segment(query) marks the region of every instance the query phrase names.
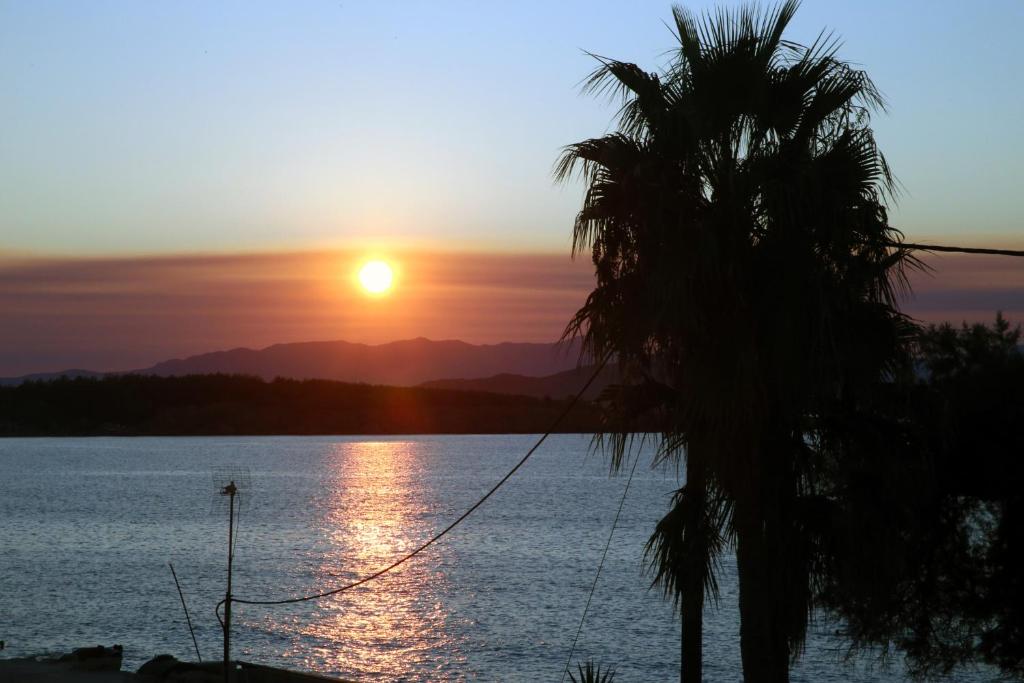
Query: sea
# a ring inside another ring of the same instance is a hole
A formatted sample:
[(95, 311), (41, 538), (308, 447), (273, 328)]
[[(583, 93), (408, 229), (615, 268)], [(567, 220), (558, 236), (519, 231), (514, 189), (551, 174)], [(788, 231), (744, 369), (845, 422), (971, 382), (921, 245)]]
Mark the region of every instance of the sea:
[[(223, 633), (214, 609), (226, 592), (230, 498), (219, 492), (231, 480), (238, 486), (233, 573), (233, 596), (253, 600), (281, 600), (328, 591), (375, 573), (425, 542), (478, 501), (538, 441), (536, 435), (382, 437), (20, 438), (0, 440), (0, 639), (7, 643), (0, 657), (44, 655), (82, 646), (122, 644), (125, 669), (133, 670), (158, 653), (195, 661), (197, 653), (169, 564), (174, 566), (202, 659), (219, 660), (223, 655)], [(274, 606), (234, 604), (231, 631), (231, 658), (366, 681), (561, 681), (566, 666), (589, 661), (616, 670), (615, 683), (678, 681), (680, 624), (678, 613), (645, 571), (644, 545), (681, 482), (674, 465), (653, 466), (651, 448), (640, 443), (633, 453), (638, 462), (624, 498), (629, 469), (612, 473), (607, 456), (585, 435), (552, 435), (496, 493), (437, 543), (382, 577), (326, 598)], [(805, 652), (792, 671), (792, 681), (901, 681), (907, 678), (898, 654), (867, 653), (851, 657), (834, 621), (815, 618)], [(705, 613), (705, 681), (740, 681), (737, 586), (733, 559), (722, 557), (720, 602)], [(958, 671), (955, 681), (993, 680), (985, 671)], [(608, 544), (599, 579), (594, 578)], [(617, 526), (607, 542), (621, 503)]]

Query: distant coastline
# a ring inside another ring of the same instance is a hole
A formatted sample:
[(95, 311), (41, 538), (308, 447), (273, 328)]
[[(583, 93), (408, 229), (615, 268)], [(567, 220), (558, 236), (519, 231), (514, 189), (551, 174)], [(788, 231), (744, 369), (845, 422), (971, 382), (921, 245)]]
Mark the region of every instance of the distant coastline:
[(430, 340), (423, 337), (373, 345), (336, 341), (282, 343), (258, 349), (236, 348), (165, 360), (148, 367), (119, 371), (100, 371), (79, 368), (6, 377), (0, 377), (0, 385), (16, 385), (26, 381), (57, 379), (61, 377), (99, 377), (128, 374), (166, 376), (217, 374), (248, 375), (270, 380), (280, 377), (299, 379), (319, 379), (394, 386), (414, 386), (428, 381), (478, 379), (506, 373), (535, 377), (547, 376), (577, 368), (581, 359), (578, 340), (559, 343), (526, 343), (472, 344), (457, 340)]
[[(322, 380), (264, 379), (245, 375), (211, 374), (164, 377), (140, 375), (64, 378), (0, 387), (0, 437), (65, 436), (359, 435), (537, 433), (547, 431), (572, 400), (564, 396), (546, 398), (439, 388), (386, 386)], [(557, 433), (593, 433), (601, 430), (600, 410), (590, 401), (578, 401), (555, 428)]]

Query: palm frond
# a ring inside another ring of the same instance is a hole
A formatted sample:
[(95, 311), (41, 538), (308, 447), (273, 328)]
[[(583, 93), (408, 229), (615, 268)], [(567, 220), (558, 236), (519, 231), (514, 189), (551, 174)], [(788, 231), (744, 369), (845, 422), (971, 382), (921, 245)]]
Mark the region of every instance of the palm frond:
[(595, 665), (591, 660), (584, 664), (578, 664), (578, 677), (570, 671), (568, 676), (573, 683), (613, 683), (615, 675), (615, 669), (610, 667), (603, 670), (600, 664)]
[(697, 586), (718, 605), (720, 595), (717, 577), (721, 569), (720, 558), (727, 544), (731, 515), (731, 502), (718, 490), (700, 490), (689, 483), (674, 494), (670, 511), (659, 521), (644, 550), (647, 571), (653, 574), (652, 587), (661, 586), (665, 596), (679, 606), (681, 598), (690, 586)]

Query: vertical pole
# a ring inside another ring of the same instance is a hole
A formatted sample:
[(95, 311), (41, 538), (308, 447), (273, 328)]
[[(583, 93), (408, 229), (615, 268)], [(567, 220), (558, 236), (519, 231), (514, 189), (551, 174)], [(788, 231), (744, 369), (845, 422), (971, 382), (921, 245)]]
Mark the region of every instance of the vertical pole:
[(231, 683), (231, 677), (232, 670), (230, 656), (230, 638), (232, 583), (233, 539), (234, 511), (234, 502), (237, 488), (232, 480), (223, 492), (229, 496), (229, 519), (228, 542), (228, 558), (227, 587), (225, 601), (224, 640), (224, 683)]
[[(688, 667), (693, 666), (693, 663), (687, 661), (686, 650), (686, 643), (685, 630), (687, 626), (685, 618), (680, 617), (681, 627), (681, 635), (680, 642), (681, 646), (680, 655), (680, 683), (687, 683), (686, 678), (686, 672), (688, 671)], [(698, 676), (702, 675), (701, 671)]]

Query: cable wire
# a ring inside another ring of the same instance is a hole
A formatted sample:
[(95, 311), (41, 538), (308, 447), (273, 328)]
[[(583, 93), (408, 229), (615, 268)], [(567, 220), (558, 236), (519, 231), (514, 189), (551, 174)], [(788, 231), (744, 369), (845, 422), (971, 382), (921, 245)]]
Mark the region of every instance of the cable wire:
[(967, 247), (955, 246), (947, 246), (915, 243), (897, 242), (893, 242), (891, 246), (908, 249), (937, 252), (997, 255), (1019, 257), (1024, 257), (1024, 250), (1017, 250), (990, 248)]
[[(290, 604), (314, 600), (337, 594), (362, 585), (382, 576), (406, 562), (425, 550), (446, 535), (489, 499), (503, 484), (517, 472), (552, 433), (578, 402), (586, 391), (594, 382), (607, 364), (607, 357), (599, 362), (594, 372), (580, 390), (575, 394), (567, 405), (555, 419), (550, 426), (519, 461), (481, 498), (445, 528), (420, 546), (389, 565), (360, 579), (334, 589), (300, 597), (275, 600), (251, 600), (232, 597), (231, 602), (250, 605), (277, 605)], [(218, 603), (215, 610), (219, 621), (221, 606), (226, 602), (226, 598)]]
[[(253, 600), (232, 598), (232, 602), (253, 605), (282, 605), (314, 600), (337, 594), (369, 582), (395, 569), (425, 550), (443, 537), (469, 516), (499, 489), (532, 455), (547, 438), (575, 405), (584, 393), (596, 379), (607, 363), (606, 357), (597, 366), (595, 372), (554, 421), (551, 426), (527, 452), (521, 460), (478, 501), (439, 533), (411, 552), (380, 570), (358, 580), (332, 590), (294, 598), (275, 600)], [(891, 246), (925, 251), (1001, 255), (1019, 257), (1024, 257), (1024, 251), (1016, 250), (948, 246), (900, 242), (894, 242)], [(217, 604), (215, 612), (220, 621), (219, 609), (227, 600), (223, 600)], [(631, 471), (624, 495), (628, 490), (633, 471)], [(595, 586), (600, 573), (600, 565), (595, 579)], [(563, 673), (563, 679), (569, 665), (568, 661)], [(607, 551), (607, 545), (602, 558), (602, 565)], [(591, 602), (588, 597), (587, 609)], [(619, 519), (617, 513), (615, 523)], [(615, 528), (613, 523), (612, 534)], [(573, 650), (576, 644), (574, 639)], [(621, 512), (622, 501), (619, 510)]]
[(200, 653), (185, 599), (172, 563), (168, 562), (172, 576), (176, 585), (192, 639), (199, 664), (202, 663), (202, 658)]
[(637, 464), (640, 458), (639, 452), (635, 459), (628, 478), (604, 548), (585, 606), (577, 631), (572, 643), (566, 662), (561, 674), (560, 683), (563, 682), (571, 664), (572, 657), (574, 653), (588, 613), (608, 551), (624, 505)]
[[(554, 421), (551, 426), (526, 453), (521, 460), (480, 499), (443, 530), (414, 550), (386, 567), (358, 580), (332, 590), (294, 598), (275, 600), (253, 600), (232, 598), (232, 602), (253, 605), (282, 605), (314, 600), (337, 594), (367, 583), (391, 571), (430, 547), (462, 522), (489, 498), (531, 457), (580, 399), (582, 395), (596, 379), (607, 363), (606, 357), (597, 366), (595, 372)], [(949, 246), (901, 242), (894, 242), (889, 246), (935, 252), (997, 255), (1017, 257), (1024, 257), (1024, 250), (1018, 250)], [(605, 559), (636, 466), (634, 462), (600, 564), (575, 638), (562, 674), (562, 681), (567, 672)], [(215, 609), (216, 618), (223, 625), (220, 615), (220, 609), (227, 599), (219, 601)]]

